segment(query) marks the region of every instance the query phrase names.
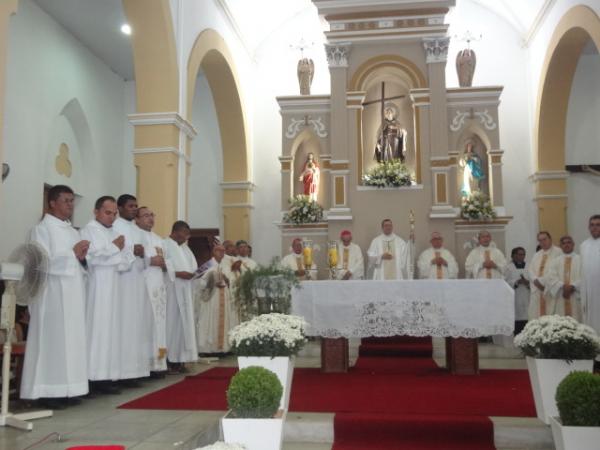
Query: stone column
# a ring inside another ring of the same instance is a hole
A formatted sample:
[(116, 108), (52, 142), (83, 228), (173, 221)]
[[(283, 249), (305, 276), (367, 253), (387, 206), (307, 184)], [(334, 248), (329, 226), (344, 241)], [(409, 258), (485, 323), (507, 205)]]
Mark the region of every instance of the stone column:
[(567, 232), (567, 206), (568, 202), (567, 179), (569, 176), (569, 172), (557, 170), (550, 170), (536, 172), (533, 177), (536, 188), (535, 200), (537, 204), (539, 229), (548, 231), (554, 236), (564, 236)]
[(253, 208), (252, 193), (255, 185), (250, 182), (244, 180), (239, 182), (222, 182), (223, 226), (224, 239), (228, 239), (236, 241), (241, 239), (249, 241), (250, 239), (249, 233), (250, 227), (250, 213)]
[(490, 198), (494, 207), (504, 207), (503, 198), (502, 168), (502, 158), (504, 151), (499, 149), (493, 149), (488, 151), (489, 170), (490, 178), (489, 182)]
[(348, 60), (351, 47), (349, 43), (337, 43), (335, 44), (325, 44), (331, 79), (330, 143), (330, 152), (331, 156), (329, 176), (330, 176), (331, 200), (330, 218), (335, 220), (335, 216), (349, 216), (350, 206), (347, 193), (350, 155), (349, 153), (347, 96), (347, 78)]
[(129, 116), (129, 121), (134, 127), (134, 164), (136, 168), (136, 193), (139, 203), (148, 206), (154, 210), (157, 215), (155, 229), (157, 233), (164, 236), (168, 235), (174, 221), (187, 218), (187, 174), (189, 173), (190, 159), (185, 150), (188, 139), (195, 137), (195, 131), (191, 125), (176, 113), (170, 112), (163, 113), (149, 113), (133, 114)]

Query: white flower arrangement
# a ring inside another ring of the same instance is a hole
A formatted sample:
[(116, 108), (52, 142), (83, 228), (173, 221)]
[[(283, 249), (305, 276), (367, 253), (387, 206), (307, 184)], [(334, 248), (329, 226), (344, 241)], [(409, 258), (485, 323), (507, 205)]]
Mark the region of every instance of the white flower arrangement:
[(407, 166), (398, 160), (380, 162), (366, 172), (362, 177), (363, 184), (367, 186), (373, 186), (381, 188), (386, 187), (392, 187), (409, 186), (415, 184), (414, 179)]
[(229, 333), (229, 340), (233, 352), (239, 356), (289, 356), (297, 354), (306, 343), (305, 332), (307, 324), (302, 317), (276, 313), (272, 313), (258, 316), (233, 328)]
[(289, 200), (290, 206), (289, 210), (284, 215), (283, 222), (288, 223), (300, 224), (307, 223), (315, 223), (320, 222), (323, 218), (323, 208), (315, 201), (311, 200), (309, 196), (303, 195), (297, 195), (297, 196)]
[(594, 329), (578, 322), (573, 318), (568, 316), (550, 315), (529, 321), (521, 333), (515, 337), (514, 344), (521, 349), (526, 356), (545, 359), (562, 359), (568, 361), (582, 359), (592, 359), (600, 353), (600, 339)]
[(461, 208), (461, 215), (464, 219), (485, 221), (494, 219), (496, 215), (490, 200), (487, 195), (480, 191), (474, 191), (470, 193), (468, 197), (463, 197)]
[(240, 444), (238, 444), (221, 442), (219, 441), (220, 442), (215, 442), (214, 444), (202, 447), (195, 449), (196, 450), (244, 450), (247, 448)]

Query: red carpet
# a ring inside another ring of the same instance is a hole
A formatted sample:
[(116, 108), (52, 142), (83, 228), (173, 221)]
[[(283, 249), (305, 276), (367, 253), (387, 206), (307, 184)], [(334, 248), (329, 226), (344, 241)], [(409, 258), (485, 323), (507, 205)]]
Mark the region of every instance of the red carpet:
[[(481, 370), (480, 376), (454, 376), (436, 365), (431, 358), (431, 340), (409, 338), (367, 339), (360, 349), (360, 357), (355, 367), (345, 374), (324, 374), (318, 369), (295, 368), (291, 397), (290, 410), (308, 412), (335, 412), (335, 450), (377, 449), (420, 450), (445, 449), (486, 450), (493, 449), (493, 427), (487, 416), (536, 417), (527, 370)], [(215, 368), (120, 406), (128, 409), (227, 410), (225, 391), (236, 368)]]

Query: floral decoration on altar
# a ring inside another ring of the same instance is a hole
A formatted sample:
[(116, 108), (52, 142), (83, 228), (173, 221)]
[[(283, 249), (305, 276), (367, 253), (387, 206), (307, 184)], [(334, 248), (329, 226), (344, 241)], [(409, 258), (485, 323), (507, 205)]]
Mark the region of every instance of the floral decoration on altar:
[(310, 223), (316, 223), (322, 221), (323, 217), (323, 207), (306, 195), (298, 195), (289, 200), (290, 206), (289, 210), (283, 215), (283, 223), (303, 224)]
[(381, 188), (388, 187), (393, 187), (410, 186), (415, 184), (413, 176), (407, 166), (399, 160), (384, 161), (379, 163), (367, 171), (362, 177), (363, 184), (367, 186), (373, 186)]
[(215, 442), (214, 444), (198, 448), (195, 450), (244, 450), (247, 448), (246, 447), (240, 444), (235, 444), (222, 442), (218, 441), (220, 442)]
[(560, 359), (570, 361), (584, 359), (592, 359), (600, 353), (600, 339), (594, 329), (586, 325), (580, 323), (572, 317), (556, 315), (548, 315), (529, 321), (521, 333), (515, 337), (514, 343), (527, 356), (543, 359)]
[(267, 356), (271, 357), (296, 355), (306, 343), (305, 332), (307, 324), (303, 317), (276, 313), (271, 313), (258, 316), (233, 328), (229, 333), (229, 338), (232, 352), (239, 356)]
[(462, 219), (473, 220), (486, 221), (494, 219), (496, 217), (496, 213), (488, 196), (480, 191), (474, 191), (466, 197), (462, 197), (461, 212)]

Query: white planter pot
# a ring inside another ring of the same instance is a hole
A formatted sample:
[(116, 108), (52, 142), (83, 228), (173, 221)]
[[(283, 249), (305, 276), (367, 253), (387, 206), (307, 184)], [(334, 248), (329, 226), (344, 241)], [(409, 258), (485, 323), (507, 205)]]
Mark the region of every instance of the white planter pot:
[(280, 404), (280, 408), (286, 411), (288, 410), (294, 366), (294, 357), (277, 357), (273, 358), (269, 357), (244, 357), (238, 356), (238, 365), (240, 370), (250, 366), (259, 366), (269, 370), (275, 373), (283, 386), (283, 393)]
[(221, 419), (223, 438), (226, 443), (233, 443), (245, 445), (246, 450), (281, 450), (283, 434), (283, 427), (287, 412), (280, 410), (278, 414), (275, 418), (261, 419), (248, 419), (228, 418), (229, 413)]
[(600, 443), (600, 427), (567, 426), (563, 426), (558, 417), (551, 417), (550, 423), (556, 450), (598, 450)]
[(556, 390), (558, 385), (570, 372), (579, 371), (592, 372), (593, 366), (593, 360), (575, 360), (568, 364), (565, 360), (551, 359), (539, 359), (528, 357), (526, 358), (536, 407), (537, 417), (545, 423), (549, 425), (551, 416), (558, 416), (558, 412), (555, 399)]

